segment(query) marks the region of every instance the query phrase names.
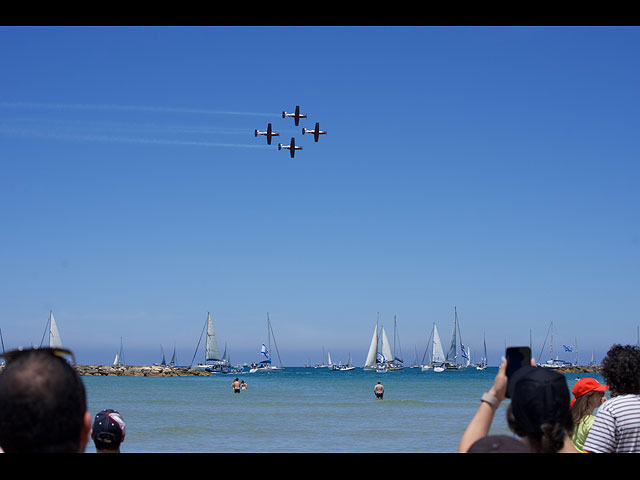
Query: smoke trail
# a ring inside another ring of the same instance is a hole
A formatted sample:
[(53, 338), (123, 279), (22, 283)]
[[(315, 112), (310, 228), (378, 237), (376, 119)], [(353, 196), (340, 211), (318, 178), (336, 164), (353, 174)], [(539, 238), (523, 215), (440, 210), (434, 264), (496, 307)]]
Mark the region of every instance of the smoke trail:
[(32, 138), (83, 141), (146, 144), (171, 145), (205, 147), (223, 147), (264, 148), (264, 145), (209, 142), (210, 141), (174, 140), (147, 138), (137, 138), (105, 135), (91, 134), (45, 132), (33, 130), (12, 128), (10, 127), (0, 126), (0, 134), (6, 134), (16, 136)]
[(181, 113), (215, 115), (259, 116), (272, 117), (275, 113), (228, 111), (201, 109), (170, 107), (148, 106), (122, 105), (88, 104), (60, 104), (40, 103), (18, 102), (0, 102), (0, 107), (17, 108), (42, 109), (87, 110), (137, 111), (144, 112)]

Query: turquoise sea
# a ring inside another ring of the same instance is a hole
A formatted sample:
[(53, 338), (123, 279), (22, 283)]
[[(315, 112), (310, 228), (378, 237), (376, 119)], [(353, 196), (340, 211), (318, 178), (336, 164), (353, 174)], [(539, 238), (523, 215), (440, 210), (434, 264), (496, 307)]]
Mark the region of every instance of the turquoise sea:
[[(92, 415), (105, 408), (113, 408), (121, 412), (126, 422), (127, 433), (121, 451), (128, 453), (454, 453), (465, 428), (477, 410), (480, 397), (492, 384), (498, 367), (490, 367), (483, 371), (472, 368), (439, 373), (414, 369), (378, 374), (357, 369), (345, 372), (291, 366), (280, 372), (200, 377), (83, 377), (87, 391), (89, 409)], [(509, 433), (505, 419), (507, 399), (497, 412), (491, 433)], [(236, 376), (248, 384), (248, 389), (236, 395), (229, 385)], [(603, 382), (598, 374), (565, 374), (570, 389), (579, 377), (591, 376)], [(375, 398), (373, 388), (379, 379), (386, 391), (382, 401)], [(86, 452), (96, 452), (91, 443)]]

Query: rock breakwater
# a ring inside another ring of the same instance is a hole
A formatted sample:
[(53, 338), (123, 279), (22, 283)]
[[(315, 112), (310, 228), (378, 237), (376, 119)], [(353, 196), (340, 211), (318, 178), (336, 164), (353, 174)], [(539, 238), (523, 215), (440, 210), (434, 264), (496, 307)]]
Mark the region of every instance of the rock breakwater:
[(563, 373), (600, 373), (602, 367), (595, 365), (597, 366), (572, 366), (557, 368), (556, 371)]
[(212, 373), (187, 367), (151, 366), (144, 366), (122, 365), (118, 366), (112, 365), (75, 365), (76, 370), (80, 376), (150, 376), (156, 377), (195, 376), (212, 376)]

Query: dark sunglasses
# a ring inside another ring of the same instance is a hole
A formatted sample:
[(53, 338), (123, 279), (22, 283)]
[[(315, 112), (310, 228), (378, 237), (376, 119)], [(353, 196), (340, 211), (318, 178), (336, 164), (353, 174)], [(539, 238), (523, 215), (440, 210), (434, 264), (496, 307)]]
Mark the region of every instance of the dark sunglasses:
[(67, 349), (52, 347), (43, 347), (39, 348), (31, 348), (25, 349), (21, 348), (5, 352), (0, 354), (0, 358), (4, 358), (7, 364), (13, 361), (23, 355), (35, 352), (41, 352), (49, 354), (56, 357), (62, 358), (72, 365), (75, 365), (75, 358), (73, 352)]

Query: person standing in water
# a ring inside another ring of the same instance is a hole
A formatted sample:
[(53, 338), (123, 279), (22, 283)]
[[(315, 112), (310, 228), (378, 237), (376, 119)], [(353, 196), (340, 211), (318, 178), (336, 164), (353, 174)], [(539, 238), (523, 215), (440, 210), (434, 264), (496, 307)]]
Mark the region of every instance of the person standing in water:
[(238, 378), (235, 378), (231, 385), (235, 393), (240, 393), (240, 383)]
[(377, 399), (381, 400), (383, 399), (384, 391), (384, 387), (379, 380), (376, 385), (374, 387), (374, 392), (376, 396)]

